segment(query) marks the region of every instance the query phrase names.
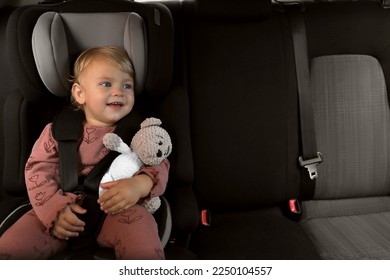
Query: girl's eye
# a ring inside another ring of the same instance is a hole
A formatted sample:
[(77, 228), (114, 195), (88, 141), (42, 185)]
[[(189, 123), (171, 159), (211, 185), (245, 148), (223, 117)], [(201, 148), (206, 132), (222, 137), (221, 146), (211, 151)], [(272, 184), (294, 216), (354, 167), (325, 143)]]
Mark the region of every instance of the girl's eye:
[(123, 87), (125, 89), (132, 89), (132, 84), (124, 84)]
[(101, 85), (105, 87), (111, 87), (111, 83), (109, 82), (103, 82)]

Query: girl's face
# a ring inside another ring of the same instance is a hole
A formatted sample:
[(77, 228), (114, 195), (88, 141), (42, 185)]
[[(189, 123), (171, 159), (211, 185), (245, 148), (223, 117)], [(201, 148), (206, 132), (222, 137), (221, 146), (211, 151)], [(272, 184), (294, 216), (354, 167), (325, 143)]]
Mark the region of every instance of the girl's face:
[(94, 126), (113, 126), (121, 119), (125, 116), (132, 110), (134, 103), (134, 81), (128, 73), (122, 71), (117, 64), (110, 60), (105, 58), (96, 58), (88, 64), (88, 66), (80, 73), (78, 82), (73, 84), (72, 89), (72, 94), (78, 103), (83, 106), (87, 124)]

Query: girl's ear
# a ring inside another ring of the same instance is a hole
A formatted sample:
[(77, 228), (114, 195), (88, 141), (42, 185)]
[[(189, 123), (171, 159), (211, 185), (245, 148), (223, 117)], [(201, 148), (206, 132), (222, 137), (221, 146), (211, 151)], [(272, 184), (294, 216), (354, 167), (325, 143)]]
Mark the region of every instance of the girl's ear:
[(84, 105), (85, 101), (85, 97), (84, 92), (82, 88), (79, 83), (74, 83), (72, 86), (72, 95), (74, 99), (75, 99), (78, 104), (83, 105)]

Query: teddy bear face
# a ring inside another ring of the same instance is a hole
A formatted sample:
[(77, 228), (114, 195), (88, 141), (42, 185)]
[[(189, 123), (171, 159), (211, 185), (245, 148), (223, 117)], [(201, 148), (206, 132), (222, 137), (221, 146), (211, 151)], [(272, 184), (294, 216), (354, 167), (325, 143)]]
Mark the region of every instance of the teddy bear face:
[(131, 143), (131, 149), (136, 152), (139, 157), (144, 164), (149, 165), (155, 165), (160, 163), (169, 156), (172, 150), (172, 145), (170, 137), (168, 133), (162, 128), (158, 126), (149, 126), (143, 128), (137, 132), (133, 139)]

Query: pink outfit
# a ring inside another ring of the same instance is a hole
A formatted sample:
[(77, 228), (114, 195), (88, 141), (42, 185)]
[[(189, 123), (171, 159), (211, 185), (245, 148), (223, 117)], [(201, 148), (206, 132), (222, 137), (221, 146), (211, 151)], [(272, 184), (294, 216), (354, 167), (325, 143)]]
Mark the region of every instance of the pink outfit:
[[(25, 176), (28, 193), (33, 209), (20, 218), (17, 222), (6, 231), (0, 239), (0, 259), (8, 258), (15, 259), (36, 259), (47, 258), (64, 249), (67, 241), (60, 240), (50, 235), (50, 230), (59, 212), (69, 204), (76, 201), (76, 194), (64, 192), (59, 188), (60, 184), (58, 146), (52, 135), (51, 123), (44, 128), (41, 135), (35, 144), (26, 166)], [(97, 240), (100, 246), (114, 248), (118, 259), (163, 259), (164, 255), (159, 238), (156, 223), (152, 215), (141, 205), (136, 205), (116, 215), (107, 215)], [(87, 175), (91, 170), (109, 151), (103, 144), (102, 139), (105, 134), (114, 131), (115, 127), (97, 127), (84, 125), (84, 133), (79, 149), (80, 162), (79, 175)], [(163, 195), (168, 179), (169, 163), (166, 159), (159, 165), (142, 167), (138, 173), (144, 173), (150, 176), (155, 184), (151, 192), (150, 197)]]

